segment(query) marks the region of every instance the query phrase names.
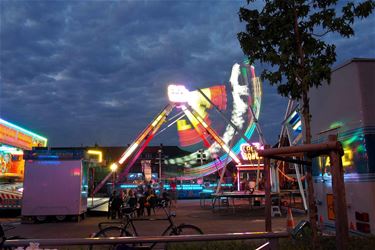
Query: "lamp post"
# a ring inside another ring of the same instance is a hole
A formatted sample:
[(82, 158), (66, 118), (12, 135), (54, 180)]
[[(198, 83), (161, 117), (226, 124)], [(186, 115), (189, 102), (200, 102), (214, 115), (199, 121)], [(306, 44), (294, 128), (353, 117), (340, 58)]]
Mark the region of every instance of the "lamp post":
[(161, 158), (162, 153), (162, 149), (158, 149), (157, 153), (158, 151), (158, 155), (159, 159), (158, 157), (159, 163), (159, 181), (160, 181), (162, 180), (161, 175), (162, 174), (161, 171), (162, 157)]
[[(201, 166), (203, 166), (203, 161), (207, 160), (206, 159), (206, 154), (205, 156), (204, 151), (203, 149), (199, 149), (198, 152), (197, 156), (197, 160), (200, 160)], [(202, 182), (204, 182), (204, 177), (202, 177)], [(215, 166), (216, 168), (216, 165)]]
[(110, 166), (110, 168), (112, 172), (113, 180), (112, 187), (112, 191), (116, 190), (115, 189), (115, 178), (116, 172), (118, 168), (118, 165), (116, 163), (112, 163)]

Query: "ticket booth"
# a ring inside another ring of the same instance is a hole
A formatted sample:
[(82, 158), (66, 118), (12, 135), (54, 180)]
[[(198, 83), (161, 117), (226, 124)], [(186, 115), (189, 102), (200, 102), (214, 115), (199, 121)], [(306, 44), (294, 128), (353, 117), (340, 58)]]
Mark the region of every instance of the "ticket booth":
[(237, 191), (245, 191), (247, 185), (257, 191), (261, 185), (262, 173), (264, 169), (263, 158), (258, 156), (257, 150), (264, 148), (261, 144), (256, 142), (251, 144), (245, 143), (241, 145), (242, 164), (236, 165), (237, 175)]

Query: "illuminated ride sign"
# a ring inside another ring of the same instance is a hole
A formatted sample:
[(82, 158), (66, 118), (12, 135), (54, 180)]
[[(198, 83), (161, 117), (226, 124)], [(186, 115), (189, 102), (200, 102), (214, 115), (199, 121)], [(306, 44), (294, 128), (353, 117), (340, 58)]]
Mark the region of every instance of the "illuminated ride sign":
[(244, 164), (242, 164), (236, 165), (238, 171), (246, 171), (259, 170), (263, 170), (264, 165), (263, 162), (263, 157), (258, 156), (257, 150), (265, 148), (259, 143), (252, 143), (252, 145), (251, 145), (247, 143), (244, 143), (240, 145), (240, 150), (243, 161), (244, 159)]
[(47, 147), (47, 138), (41, 136), (11, 123), (4, 120), (0, 118), (0, 144), (4, 144), (12, 146), (26, 150), (30, 150), (34, 147)]
[(249, 145), (248, 143), (244, 143), (240, 145), (241, 155), (244, 161), (257, 161), (263, 159), (263, 158), (258, 156), (257, 150), (262, 149), (263, 149), (263, 145), (262, 147), (260, 143), (252, 143), (252, 145)]

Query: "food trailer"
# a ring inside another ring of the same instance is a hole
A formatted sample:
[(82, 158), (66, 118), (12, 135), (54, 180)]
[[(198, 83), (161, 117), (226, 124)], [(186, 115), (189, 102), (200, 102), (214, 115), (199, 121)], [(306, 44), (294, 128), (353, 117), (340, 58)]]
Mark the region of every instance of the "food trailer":
[[(312, 121), (312, 134), (314, 143), (322, 143), (327, 141), (328, 135), (334, 134), (338, 136), (338, 140), (342, 143), (344, 154), (342, 158), (347, 206), (346, 206), (349, 226), (352, 232), (363, 234), (375, 234), (375, 110), (375, 87), (374, 83), (375, 75), (375, 59), (352, 59), (351, 61), (335, 69), (332, 73), (330, 85), (323, 85), (318, 90), (312, 89), (310, 93)], [(316, 196), (319, 222), (326, 226), (334, 226), (335, 220), (334, 202), (333, 198), (331, 168), (328, 157), (319, 157), (314, 163), (313, 171), (314, 179), (314, 188)]]

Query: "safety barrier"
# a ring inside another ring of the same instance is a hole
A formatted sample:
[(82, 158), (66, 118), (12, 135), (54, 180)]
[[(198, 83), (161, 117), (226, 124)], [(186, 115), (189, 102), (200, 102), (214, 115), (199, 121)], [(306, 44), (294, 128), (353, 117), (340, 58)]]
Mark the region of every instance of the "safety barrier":
[(268, 243), (262, 245), (260, 249), (267, 249), (278, 250), (279, 238), (285, 238), (289, 237), (289, 233), (284, 231), (280, 231), (278, 232), (252, 232), (236, 233), (214, 234), (192, 235), (166, 236), (153, 236), (131, 237), (121, 237), (99, 238), (76, 238), (54, 239), (33, 239), (11, 240), (6, 240), (3, 247), (17, 247), (28, 246), (30, 242), (38, 242), (40, 247), (49, 246), (61, 246), (84, 245), (109, 245), (126, 244), (149, 243), (185, 242), (210, 241), (244, 240), (253, 239), (265, 239), (269, 240)]
[(0, 209), (8, 208), (9, 209), (16, 209), (14, 208), (20, 209), (21, 207), (21, 199), (16, 198), (11, 199), (13, 198), (2, 199), (0, 197)]

